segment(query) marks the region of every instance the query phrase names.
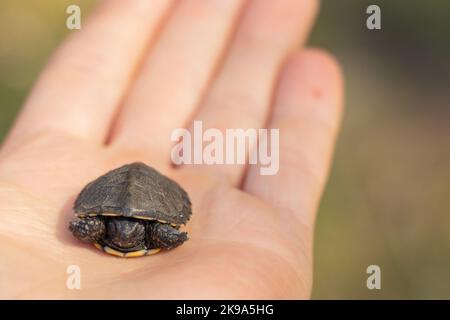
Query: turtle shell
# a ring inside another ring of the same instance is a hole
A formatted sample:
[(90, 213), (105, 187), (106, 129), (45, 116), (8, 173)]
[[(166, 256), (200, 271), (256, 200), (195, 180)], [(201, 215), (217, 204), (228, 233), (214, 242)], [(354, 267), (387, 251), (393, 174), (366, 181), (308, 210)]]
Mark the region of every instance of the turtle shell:
[(98, 178), (87, 185), (80, 193), (74, 204), (74, 211), (79, 215), (104, 215), (119, 216), (153, 220), (157, 220), (176, 225), (184, 224), (189, 220), (191, 213), (191, 203), (186, 191), (181, 188), (177, 183), (163, 175), (154, 169), (142, 163), (136, 163), (128, 164), (113, 170)]

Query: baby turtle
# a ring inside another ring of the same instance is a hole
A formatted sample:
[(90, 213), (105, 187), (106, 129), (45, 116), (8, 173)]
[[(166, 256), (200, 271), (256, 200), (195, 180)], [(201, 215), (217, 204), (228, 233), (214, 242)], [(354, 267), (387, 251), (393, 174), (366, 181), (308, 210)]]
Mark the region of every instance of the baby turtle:
[(113, 170), (98, 178), (84, 187), (75, 202), (74, 209), (77, 218), (70, 222), (69, 228), (75, 237), (83, 241), (92, 243), (98, 248), (109, 254), (122, 257), (134, 257), (148, 255), (156, 253), (162, 249), (172, 249), (184, 243), (188, 238), (187, 233), (179, 231), (180, 226), (186, 224), (191, 215), (191, 203), (187, 194), (176, 182), (162, 175), (154, 169), (142, 163), (132, 163)]

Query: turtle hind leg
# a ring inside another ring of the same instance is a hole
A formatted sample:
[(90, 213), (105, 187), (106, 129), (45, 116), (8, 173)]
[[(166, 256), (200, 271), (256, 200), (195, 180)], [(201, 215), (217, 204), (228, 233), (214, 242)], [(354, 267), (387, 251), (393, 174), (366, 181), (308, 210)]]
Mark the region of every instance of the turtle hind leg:
[(149, 224), (148, 232), (148, 236), (152, 247), (166, 249), (171, 249), (177, 247), (183, 243), (188, 240), (188, 234), (185, 232), (180, 232), (177, 228), (167, 224), (156, 222)]
[(96, 242), (102, 239), (106, 232), (106, 228), (103, 219), (95, 216), (93, 217), (87, 217), (71, 221), (69, 225), (69, 229), (77, 239), (81, 240), (85, 242)]

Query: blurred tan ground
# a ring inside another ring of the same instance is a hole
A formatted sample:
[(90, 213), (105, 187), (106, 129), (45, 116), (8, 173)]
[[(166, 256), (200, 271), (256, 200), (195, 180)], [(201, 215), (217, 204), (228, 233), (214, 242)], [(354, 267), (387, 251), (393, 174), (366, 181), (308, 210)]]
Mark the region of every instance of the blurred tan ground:
[[(336, 55), (343, 65), (346, 77), (346, 112), (331, 177), (319, 213), (315, 246), (315, 283), (312, 297), (329, 299), (362, 298), (450, 298), (450, 135), (450, 43), (448, 39), (450, 28), (450, 1), (398, 0), (394, 1), (324, 0), (320, 16), (310, 41), (312, 45), (325, 47)], [(0, 140), (4, 137), (36, 76), (49, 54), (65, 34), (65, 10), (68, 4), (80, 4), (85, 16), (94, 1), (31, 0), (25, 1), (3, 0), (0, 5)], [(382, 9), (382, 31), (365, 30), (365, 8), (370, 4), (379, 4)], [(365, 285), (367, 267), (370, 263), (380, 265), (382, 270), (382, 290), (369, 291)]]

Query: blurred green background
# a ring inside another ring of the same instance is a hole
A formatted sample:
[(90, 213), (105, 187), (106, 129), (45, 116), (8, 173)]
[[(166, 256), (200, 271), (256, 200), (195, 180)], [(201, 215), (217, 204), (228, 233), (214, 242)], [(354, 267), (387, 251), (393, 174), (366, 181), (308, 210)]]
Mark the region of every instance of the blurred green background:
[[(311, 45), (326, 48), (337, 56), (344, 68), (346, 80), (346, 112), (330, 179), (319, 211), (315, 247), (315, 268), (313, 298), (321, 299), (438, 298), (450, 298), (450, 121), (450, 19), (450, 1), (438, 0), (427, 1), (419, 0), (374, 1), (354, 0), (323, 0), (321, 12), (310, 40)], [(39, 72), (49, 55), (67, 33), (65, 26), (65, 9), (70, 4), (80, 4), (84, 16), (92, 6), (93, 1), (41, 0), (2, 0), (0, 7), (0, 140), (4, 137)], [(378, 4), (382, 11), (382, 30), (370, 31), (365, 28), (366, 9), (369, 4)], [(373, 264), (381, 266), (382, 290), (368, 290), (366, 286), (366, 268)]]

